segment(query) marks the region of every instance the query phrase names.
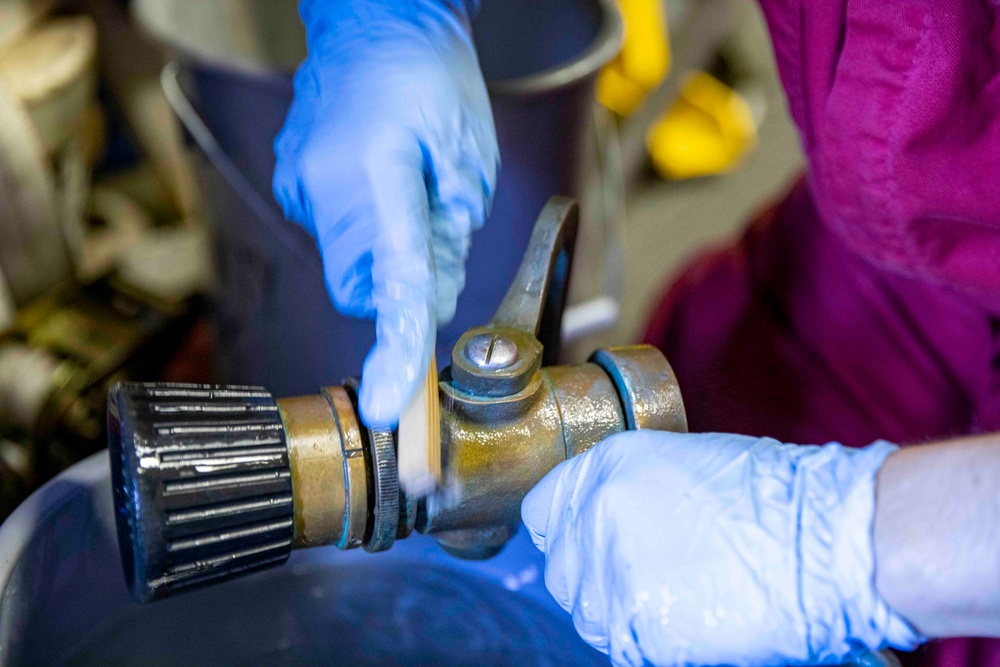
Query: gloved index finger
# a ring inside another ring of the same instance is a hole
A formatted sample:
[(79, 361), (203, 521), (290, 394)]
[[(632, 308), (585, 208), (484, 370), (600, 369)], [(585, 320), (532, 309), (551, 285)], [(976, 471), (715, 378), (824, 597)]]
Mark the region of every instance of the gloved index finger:
[(389, 144), (365, 165), (374, 211), (371, 273), (372, 285), (372, 302), (376, 315), (376, 343), (365, 361), (359, 398), (362, 417), (367, 425), (385, 428), (397, 424), (401, 413), (424, 377), (434, 345), (436, 313), (436, 281), (431, 241), (427, 194), (423, 177), (421, 153), (415, 139), (405, 139)]
[(569, 462), (563, 462), (550, 471), (525, 497), (521, 505), (521, 512), (522, 520), (527, 528), (535, 546), (544, 553), (546, 552), (546, 538), (548, 527), (549, 516), (555, 500), (555, 495), (562, 469)]

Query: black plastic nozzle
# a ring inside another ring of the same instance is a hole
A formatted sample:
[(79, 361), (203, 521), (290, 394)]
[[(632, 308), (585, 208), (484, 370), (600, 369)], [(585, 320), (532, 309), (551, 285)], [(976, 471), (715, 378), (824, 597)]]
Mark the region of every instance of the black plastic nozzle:
[(116, 517), (122, 561), (131, 598), (143, 602), (282, 563), (288, 558), (293, 542), (293, 504), (288, 452), (280, 413), (272, 396), (261, 388), (123, 382), (110, 391), (108, 402), (108, 427)]

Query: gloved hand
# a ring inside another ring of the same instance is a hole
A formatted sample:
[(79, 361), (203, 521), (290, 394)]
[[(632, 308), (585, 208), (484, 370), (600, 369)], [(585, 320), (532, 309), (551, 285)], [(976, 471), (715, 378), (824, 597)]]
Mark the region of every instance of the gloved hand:
[(360, 413), (368, 426), (392, 427), (425, 375), (434, 345), (436, 324), (451, 321), (465, 279), (464, 266), (472, 232), (483, 225), (494, 191), (499, 155), (488, 97), (469, 32), (469, 8), (459, 0), (302, 0), (299, 9), (307, 30), (308, 55), (295, 76), (295, 96), (284, 127), (274, 143), (277, 161), (273, 182), (275, 195), (288, 218), (299, 222), (316, 237), (323, 259), (327, 286), (336, 308), (347, 315), (375, 318), (377, 341), (365, 361), (360, 392)]
[(846, 657), (888, 646), (910, 649), (922, 639), (887, 606), (874, 587), (873, 525), (876, 471), (894, 446), (881, 441), (858, 451), (836, 445), (802, 447), (743, 436), (636, 431), (619, 434), (554, 469), (524, 500), (521, 513), (536, 545), (546, 554), (546, 587), (572, 617), (584, 640), (608, 654), (616, 665), (735, 665), (840, 664)]

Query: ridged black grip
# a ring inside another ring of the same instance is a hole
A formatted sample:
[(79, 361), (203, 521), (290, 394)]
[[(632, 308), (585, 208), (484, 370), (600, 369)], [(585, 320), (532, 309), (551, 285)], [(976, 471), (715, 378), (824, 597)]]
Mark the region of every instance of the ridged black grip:
[(108, 396), (108, 425), (117, 527), (125, 575), (132, 599), (142, 602), (282, 563), (290, 554), (293, 536), (293, 505), (288, 453), (281, 419), (274, 399), (263, 388), (139, 383), (119, 383)]

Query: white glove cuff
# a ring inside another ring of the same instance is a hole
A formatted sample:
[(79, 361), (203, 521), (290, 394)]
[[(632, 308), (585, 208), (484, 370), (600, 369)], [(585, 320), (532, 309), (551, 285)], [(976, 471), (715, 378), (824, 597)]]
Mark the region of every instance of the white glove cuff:
[(833, 443), (800, 460), (797, 481), (802, 491), (799, 540), (800, 586), (801, 604), (807, 623), (809, 650), (816, 661), (824, 664), (839, 662), (843, 657), (888, 647), (910, 650), (926, 640), (912, 629), (906, 621), (891, 609), (876, 589), (873, 529), (877, 473), (887, 456), (897, 449), (896, 445), (883, 441), (878, 441), (863, 449), (851, 449)]

